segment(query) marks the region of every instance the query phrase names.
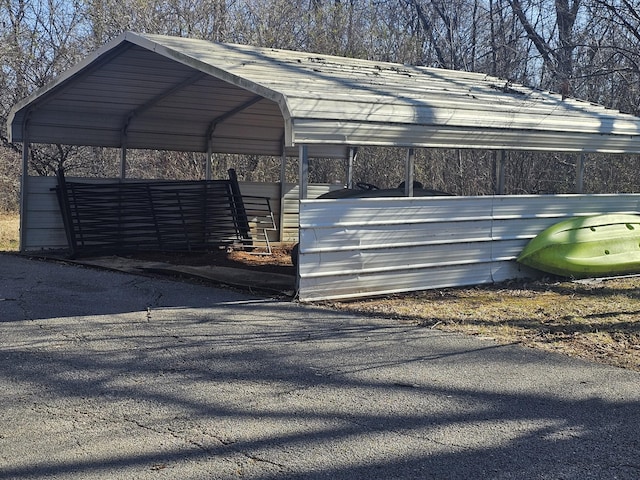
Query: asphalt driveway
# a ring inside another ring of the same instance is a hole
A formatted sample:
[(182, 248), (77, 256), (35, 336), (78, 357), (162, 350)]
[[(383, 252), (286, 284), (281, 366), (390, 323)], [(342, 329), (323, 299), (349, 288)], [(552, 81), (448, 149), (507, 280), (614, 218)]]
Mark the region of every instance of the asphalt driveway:
[(384, 318), (368, 318), (199, 285), (0, 255), (0, 479), (234, 479), (326, 478), (337, 479), (640, 479), (640, 374), (487, 340), (442, 332)]

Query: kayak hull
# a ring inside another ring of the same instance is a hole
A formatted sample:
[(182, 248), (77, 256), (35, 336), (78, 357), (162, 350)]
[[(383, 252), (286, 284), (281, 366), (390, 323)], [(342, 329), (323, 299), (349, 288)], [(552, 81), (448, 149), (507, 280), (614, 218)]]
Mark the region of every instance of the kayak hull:
[(556, 275), (575, 278), (584, 278), (598, 276), (610, 276), (640, 273), (640, 215), (608, 214), (586, 217), (578, 217), (560, 222), (548, 228), (532, 239), (518, 257), (516, 261), (533, 268)]

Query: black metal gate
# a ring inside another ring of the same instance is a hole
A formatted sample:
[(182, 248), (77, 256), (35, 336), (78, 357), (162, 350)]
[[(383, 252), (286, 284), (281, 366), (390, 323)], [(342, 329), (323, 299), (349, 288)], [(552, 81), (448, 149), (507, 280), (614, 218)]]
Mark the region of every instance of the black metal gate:
[(230, 180), (191, 181), (118, 182), (97, 184), (66, 181), (62, 172), (58, 174), (57, 195), (72, 256), (81, 256), (154, 250), (171, 251), (199, 250), (239, 243), (251, 243), (248, 221), (234, 170), (229, 170)]

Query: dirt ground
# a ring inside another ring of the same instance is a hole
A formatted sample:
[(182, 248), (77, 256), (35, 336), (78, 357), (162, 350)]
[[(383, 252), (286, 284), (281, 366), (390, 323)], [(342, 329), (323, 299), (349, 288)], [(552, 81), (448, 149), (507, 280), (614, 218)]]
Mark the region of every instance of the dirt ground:
[(233, 268), (250, 268), (256, 271), (295, 275), (296, 271), (291, 260), (291, 247), (272, 249), (272, 254), (268, 255), (258, 250), (251, 252), (239, 250), (228, 251), (224, 249), (201, 252), (141, 252), (125, 256), (142, 260), (150, 260), (163, 262), (176, 265), (186, 265), (193, 266), (214, 265)]

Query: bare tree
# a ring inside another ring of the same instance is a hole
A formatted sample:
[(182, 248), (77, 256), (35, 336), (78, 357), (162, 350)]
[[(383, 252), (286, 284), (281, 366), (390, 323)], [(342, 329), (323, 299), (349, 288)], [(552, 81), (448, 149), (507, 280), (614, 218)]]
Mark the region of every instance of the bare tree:
[[(18, 1), (4, 0), (0, 3), (0, 17), (3, 21), (0, 28), (1, 45), (0, 54), (3, 67), (0, 79), (2, 95), (0, 121), (5, 124), (11, 106), (38, 88), (43, 86), (77, 60), (85, 52), (79, 39), (80, 31), (80, 19), (73, 5), (61, 0)], [(58, 165), (62, 164), (73, 150), (68, 147), (57, 146), (53, 148), (47, 147), (33, 147), (30, 168), (38, 174), (51, 173)], [(10, 150), (16, 152), (21, 151), (21, 146), (9, 144), (4, 132), (1, 136), (3, 145)], [(16, 163), (16, 155), (10, 157)], [(17, 164), (15, 169), (19, 171)]]
[(152, 33), (197, 38), (203, 38), (216, 41), (228, 41), (228, 9), (236, 2), (231, 0), (87, 0), (79, 8), (84, 18), (86, 26), (95, 45), (100, 45), (127, 30), (143, 33)]
[(554, 0), (553, 6), (544, 0), (526, 4), (521, 0), (509, 0), (510, 5), (530, 40), (541, 57), (543, 64), (543, 74), (547, 73), (551, 76), (546, 82), (543, 75), (541, 79), (541, 84), (548, 83), (550, 87), (566, 96), (571, 95), (574, 69), (574, 58), (576, 46), (576, 22), (581, 6), (581, 0)]

